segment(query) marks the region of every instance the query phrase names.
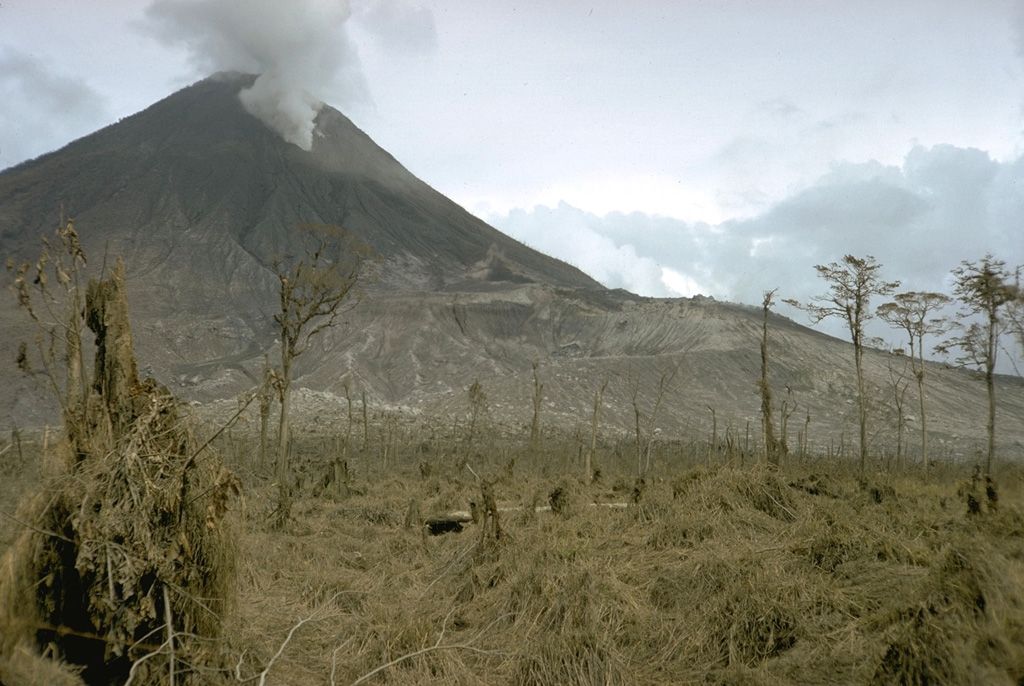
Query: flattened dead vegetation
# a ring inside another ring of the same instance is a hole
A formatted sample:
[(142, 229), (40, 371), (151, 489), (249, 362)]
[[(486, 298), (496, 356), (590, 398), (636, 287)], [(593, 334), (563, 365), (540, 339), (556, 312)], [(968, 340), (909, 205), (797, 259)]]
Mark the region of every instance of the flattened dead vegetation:
[[(481, 482), (467, 470), (391, 466), (393, 476), (356, 479), (340, 495), (313, 485), (295, 491), (289, 520), (275, 523), (276, 483), (242, 469), (245, 497), (236, 588), (201, 683), (334, 684), (373, 683), (462, 684), (938, 684), (1017, 684), (1024, 676), (1024, 517), (1020, 471), (1004, 465), (997, 473), (997, 501), (989, 500), (984, 480), (972, 480), (966, 466), (930, 476), (878, 474), (863, 486), (846, 473), (849, 465), (820, 461), (811, 468), (720, 465), (681, 467), (638, 488), (630, 477), (606, 477), (586, 487), (571, 478), (538, 478), (495, 469), (492, 488), (501, 529), (467, 520), (461, 531), (431, 536), (426, 520), (482, 502)], [(54, 667), (50, 661), (15, 650), (4, 657), (5, 683), (34, 683), (17, 674)], [(628, 502), (625, 508), (591, 507), (593, 502)], [(169, 683), (166, 673), (149, 673), (161, 683)]]
[[(259, 508), (251, 508), (237, 608), (227, 630), (243, 678), (259, 675), (274, 658), (270, 682), (292, 684), (365, 682), (439, 684), (573, 684), (682, 683), (1017, 684), (1024, 675), (1024, 523), (1018, 490), (1008, 489), (997, 509), (971, 515), (954, 479), (882, 478), (864, 489), (842, 475), (722, 467), (682, 471), (677, 480), (690, 484), (683, 493), (669, 480), (651, 483), (640, 502), (624, 510), (580, 506), (603, 494), (601, 486), (575, 488), (576, 505), (559, 512), (535, 512), (536, 496), (565, 488), (565, 483), (517, 478), (495, 484), (499, 504), (523, 506), (503, 513), (501, 538), (484, 537), (478, 525), (468, 524), (462, 533), (434, 536), (404, 522), (410, 500), (421, 501), (424, 515), (479, 498), (473, 478), (394, 479), (366, 485), (366, 494), (338, 499), (306, 497), (296, 502), (293, 521), (280, 533), (261, 525)], [(258, 486), (249, 502), (262, 500)]]

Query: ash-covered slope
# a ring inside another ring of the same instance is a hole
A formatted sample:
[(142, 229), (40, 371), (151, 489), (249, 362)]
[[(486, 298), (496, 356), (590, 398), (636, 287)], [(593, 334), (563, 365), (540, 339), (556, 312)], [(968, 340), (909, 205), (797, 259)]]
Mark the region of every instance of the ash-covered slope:
[[(464, 415), (468, 410), (467, 387), (478, 380), (489, 398), (489, 419), (528, 434), (534, 388), (532, 366), (535, 362), (544, 388), (543, 421), (570, 430), (590, 425), (595, 392), (606, 382), (602, 420), (607, 429), (629, 432), (635, 427), (634, 400), (643, 415), (653, 412), (663, 388), (657, 425), (666, 436), (709, 436), (717, 419), (719, 437), (756, 441), (760, 430), (760, 340), (763, 315), (759, 308), (715, 301), (711, 298), (651, 299), (619, 291), (560, 290), (538, 285), (527, 285), (492, 293), (393, 294), (368, 300), (350, 315), (349, 325), (333, 331), (298, 369), (301, 385), (343, 396), (345, 382), (352, 389), (366, 389), (375, 403), (416, 409), (428, 415)], [(776, 418), (786, 410), (790, 445), (794, 450), (804, 430), (814, 451), (849, 449), (856, 432), (856, 383), (851, 345), (774, 314), (770, 319), (770, 378), (775, 390)], [(927, 380), (929, 427), (935, 454), (964, 457), (984, 442), (986, 400), (983, 383), (974, 373), (929, 362)], [(909, 381), (905, 358), (870, 349), (865, 356), (865, 373), (871, 398), (872, 452), (895, 451), (896, 438), (891, 369)], [(1002, 376), (997, 380), (999, 439), (1003, 457), (1024, 457), (1024, 381)], [(906, 394), (905, 445), (915, 445), (917, 396), (913, 390)], [(344, 376), (324, 377), (323, 369), (346, 370)], [(339, 402), (333, 413), (342, 418), (346, 407)], [(332, 411), (323, 406), (320, 428)]]
[[(129, 298), (140, 361), (155, 372), (208, 360), (261, 358), (272, 347), (276, 333), (272, 317), (278, 304), (277, 281), (269, 266), (274, 255), (292, 256), (301, 250), (294, 227), (304, 222), (342, 226), (372, 246), (382, 261), (376, 291), (491, 289), (522, 283), (602, 289), (599, 283), (568, 264), (534, 251), (485, 224), (411, 174), (338, 111), (324, 105), (319, 114), (310, 152), (288, 143), (243, 109), (237, 92), (255, 79), (252, 75), (220, 74), (181, 90), (141, 112), (53, 152), (0, 173), (0, 259), (36, 260), (42, 236), (52, 237), (61, 213), (74, 218), (94, 274), (119, 255), (126, 262)], [(15, 310), (14, 296), (0, 297), (0, 360), (13, 360), (18, 343), (35, 334)], [(0, 403), (3, 416), (30, 415), (32, 390), (6, 361), (0, 367), (0, 382), (9, 378), (19, 391)]]
[[(358, 235), (378, 252), (385, 263), (379, 288), (441, 290), (472, 278), (501, 278), (566, 287), (600, 287), (597, 282), (565, 263), (537, 252), (492, 228), (416, 178), (337, 110), (324, 105), (317, 119), (312, 150), (308, 152), (288, 143), (244, 110), (236, 94), (255, 79), (252, 75), (222, 74), (185, 88), (135, 115), (52, 153), (0, 173), (0, 242), (5, 250), (32, 256), (41, 233), (53, 231), (61, 205), (77, 221), (92, 255), (105, 249), (126, 259), (136, 296), (148, 308), (163, 309), (165, 296), (184, 296), (189, 308), (214, 306), (223, 295), (252, 296), (265, 287), (270, 255), (294, 252), (294, 225), (305, 222), (338, 225)], [(497, 256), (503, 267), (498, 274), (479, 265)], [(184, 294), (165, 287), (188, 276)]]

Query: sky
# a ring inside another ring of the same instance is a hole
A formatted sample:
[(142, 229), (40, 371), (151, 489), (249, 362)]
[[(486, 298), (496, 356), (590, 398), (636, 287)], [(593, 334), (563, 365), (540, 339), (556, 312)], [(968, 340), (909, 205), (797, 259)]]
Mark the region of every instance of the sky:
[[(0, 0), (0, 169), (49, 151), (135, 112), (216, 70), (235, 69), (262, 74), (244, 105), (299, 147), (307, 147), (318, 102), (337, 107), (421, 179), (501, 230), (533, 247), (576, 265), (606, 285), (656, 297), (704, 295), (758, 305), (765, 290), (779, 288), (779, 297), (804, 301), (826, 290), (813, 268), (851, 255), (876, 257), (886, 278), (902, 281), (902, 290), (950, 290), (950, 269), (990, 252), (1010, 265), (1024, 264), (1024, 8), (1019, 0), (680, 0), (593, 1), (364, 0)], [(780, 304), (780, 311), (802, 322), (803, 315)], [(843, 335), (836, 322), (823, 330)]]

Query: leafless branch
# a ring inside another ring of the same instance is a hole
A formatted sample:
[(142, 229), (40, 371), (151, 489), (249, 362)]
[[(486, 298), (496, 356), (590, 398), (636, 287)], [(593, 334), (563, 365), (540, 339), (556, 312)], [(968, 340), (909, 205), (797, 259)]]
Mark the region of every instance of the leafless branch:
[(332, 651), (330, 681), (330, 686), (336, 686), (336, 668), (337, 666), (336, 661), (337, 653), (347, 645), (352, 642), (353, 638), (350, 638), (337, 646)]
[(367, 681), (376, 675), (396, 665), (413, 658), (433, 652), (443, 650), (465, 650), (486, 655), (502, 654), (501, 652), (481, 649), (472, 644), (477, 641), (497, 623), (510, 614), (505, 614), (494, 620), (467, 642), (455, 644), (443, 644), (447, 622), (453, 610), (446, 616), (436, 641), (433, 645), (408, 653), (377, 667), (354, 681), (350, 686), (357, 686)]

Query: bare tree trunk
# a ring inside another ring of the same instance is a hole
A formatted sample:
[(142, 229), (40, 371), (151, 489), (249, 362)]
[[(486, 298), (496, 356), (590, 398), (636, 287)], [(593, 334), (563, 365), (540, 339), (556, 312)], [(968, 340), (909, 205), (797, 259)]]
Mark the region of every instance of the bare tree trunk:
[(123, 262), (118, 258), (108, 278), (100, 281), (90, 280), (87, 287), (86, 302), (86, 324), (96, 334), (97, 344), (93, 385), (104, 400), (114, 435), (119, 435), (133, 418), (134, 412), (131, 406), (132, 392), (139, 383), (136, 361), (133, 354), (127, 302), (125, 295), (125, 270)]
[(763, 317), (762, 338), (760, 346), (761, 360), (761, 378), (760, 385), (762, 404), (762, 429), (764, 448), (764, 457), (769, 464), (777, 465), (779, 461), (779, 450), (773, 424), (773, 397), (768, 375), (768, 321), (774, 291), (765, 292), (763, 303)]
[(467, 463), (473, 459), (473, 452), (477, 422), (480, 414), (486, 410), (486, 395), (478, 380), (474, 380), (468, 391), (468, 397), (470, 408), (470, 418), (465, 459)]
[(711, 443), (709, 447), (708, 460), (710, 466), (711, 457), (712, 453), (717, 454), (717, 417), (716, 410), (710, 406), (707, 407), (712, 412), (713, 427)]
[(867, 456), (867, 413), (863, 367), (863, 345), (861, 341), (855, 339), (855, 360), (856, 364), (859, 425), (860, 457), (859, 468), (859, 478), (863, 481), (865, 477)]
[(922, 463), (923, 469), (927, 472), (929, 464), (927, 440), (924, 381), (923, 359), (920, 359), (920, 369), (915, 370), (917, 379), (919, 394), (920, 418), (921, 433)]
[(345, 395), (347, 403), (347, 418), (346, 431), (343, 445), (340, 451), (336, 451), (336, 455), (334, 465), (334, 480), (340, 496), (342, 487), (344, 487), (346, 495), (349, 491), (350, 477), (348, 466), (349, 447), (351, 440), (352, 426), (353, 422), (352, 403), (351, 397), (348, 385), (346, 383), (345, 388)]
[(462, 460), (467, 464), (472, 460), (473, 454), (473, 446), (475, 438), (475, 428), (477, 416), (475, 411), (471, 410), (468, 431), (468, 435), (465, 456)]
[(657, 399), (652, 412), (648, 420), (644, 465), (642, 470), (639, 475), (642, 477), (649, 471), (652, 448), (654, 439), (657, 419), (666, 391), (666, 386), (675, 376), (678, 370), (678, 365), (672, 372), (670, 376), (668, 372), (663, 373), (659, 382), (659, 389)]
[(788, 436), (788, 421), (797, 410), (798, 404), (794, 401), (790, 402), (792, 394), (791, 389), (787, 387), (787, 396), (780, 408), (780, 435), (776, 438), (775, 445), (777, 453), (777, 462), (781, 462), (782, 459), (788, 457), (789, 453)]
[(790, 455), (788, 428), (788, 421), (798, 409), (798, 404), (794, 400), (791, 406), (789, 400), (783, 401), (783, 406), (780, 411), (780, 435), (776, 440), (776, 445), (777, 457), (776, 464), (779, 464)]
[(260, 439), (259, 468), (262, 470), (266, 465), (268, 437), (268, 433), (269, 415), (271, 403), (271, 397), (264, 387), (260, 391)]
[(741, 468), (745, 466), (745, 460), (749, 450), (750, 426), (749, 419), (746, 423), (745, 431), (744, 444), (740, 454), (740, 460)]
[(642, 442), (641, 419), (642, 415), (639, 409), (636, 392), (634, 391), (633, 402), (635, 417), (636, 450), (637, 472), (637, 477), (641, 476), (643, 472), (642, 467)]
[(903, 444), (904, 422), (904, 411), (902, 401), (897, 407), (897, 439), (896, 462), (896, 467), (898, 471), (900, 469), (903, 461)]
[(533, 414), (531, 426), (530, 441), (530, 449), (532, 454), (536, 457), (540, 449), (540, 415), (543, 396), (543, 385), (540, 381), (538, 371), (538, 363), (534, 362), (532, 366), (533, 368), (534, 385), (533, 406)]
[(806, 459), (808, 451), (809, 433), (809, 426), (811, 421), (810, 410), (808, 409), (805, 420), (803, 435), (803, 443), (801, 461), (802, 462)]
[(607, 385), (607, 381), (605, 379), (600, 388), (595, 393), (594, 407), (590, 445), (585, 457), (584, 476), (585, 483), (590, 483), (593, 476), (593, 467), (596, 454), (596, 438), (598, 429), (600, 412), (602, 404), (603, 393)]
[(366, 396), (366, 392), (364, 388), (361, 392), (363, 428), (363, 443), (362, 450), (364, 453), (368, 451), (369, 441), (368, 416), (368, 412)]
[(290, 465), (290, 406), (291, 402), (290, 385), (290, 370), (286, 369), (283, 374), (280, 393), (280, 402), (281, 406), (279, 426), (278, 457), (278, 466), (277, 473), (279, 479), (286, 479)]
[[(990, 477), (996, 449), (995, 438), (996, 410), (995, 401), (994, 372), (995, 356), (994, 355), (994, 341), (989, 349), (993, 351), (986, 362), (986, 368), (985, 377), (988, 402), (988, 412), (986, 425), (988, 446), (987, 450), (985, 475)], [(990, 332), (995, 331), (995, 327), (991, 326)]]

